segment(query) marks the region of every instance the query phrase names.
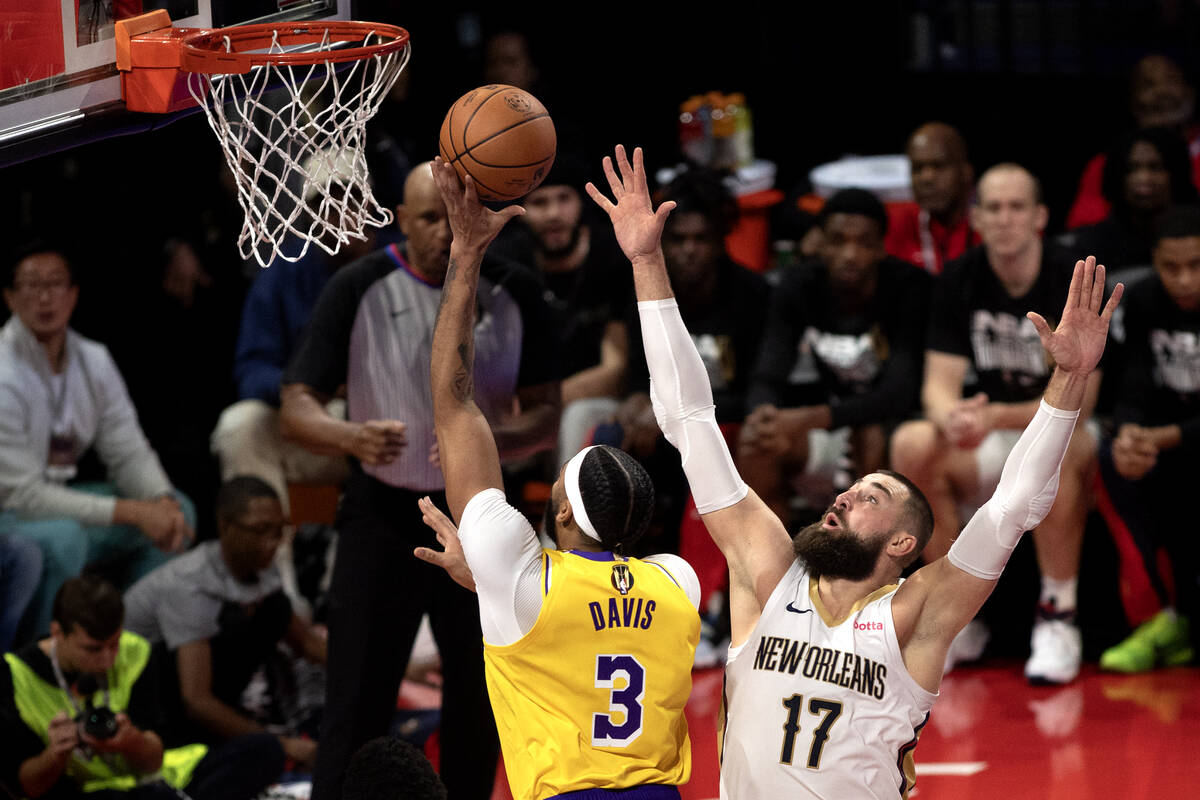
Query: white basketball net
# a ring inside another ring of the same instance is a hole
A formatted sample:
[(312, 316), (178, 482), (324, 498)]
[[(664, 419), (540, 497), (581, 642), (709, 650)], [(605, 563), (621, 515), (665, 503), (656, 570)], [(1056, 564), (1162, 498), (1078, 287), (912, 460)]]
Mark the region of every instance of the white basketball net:
[[(273, 64), (254, 68), (244, 74), (214, 75), (190, 73), (187, 87), (204, 108), (210, 125), (218, 137), (237, 184), (239, 202), (246, 216), (237, 244), (241, 256), (267, 267), (276, 257), (293, 262), (303, 258), (313, 242), (332, 256), (352, 240), (366, 240), (365, 226), (384, 227), (392, 222), (392, 212), (378, 203), (372, 193), (364, 151), (366, 127), (409, 60), (410, 48), (406, 45), (398, 50), (341, 64), (329, 62), (301, 65)], [(269, 53), (286, 53), (276, 34)], [(313, 49), (326, 52), (336, 46), (327, 38)], [(371, 44), (375, 34), (369, 34), (363, 44)]]

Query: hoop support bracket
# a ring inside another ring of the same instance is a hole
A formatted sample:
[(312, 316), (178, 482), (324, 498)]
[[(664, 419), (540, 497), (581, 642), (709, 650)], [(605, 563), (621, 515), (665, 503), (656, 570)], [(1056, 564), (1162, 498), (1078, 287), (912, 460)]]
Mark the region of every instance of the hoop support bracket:
[(159, 9), (132, 18), (116, 21), (115, 27), (116, 64), (121, 76), (122, 96), (129, 111), (164, 114), (195, 107), (197, 103), (188, 88), (188, 74), (181, 69), (182, 41), (189, 36), (207, 30), (200, 28), (174, 28), (166, 10)]

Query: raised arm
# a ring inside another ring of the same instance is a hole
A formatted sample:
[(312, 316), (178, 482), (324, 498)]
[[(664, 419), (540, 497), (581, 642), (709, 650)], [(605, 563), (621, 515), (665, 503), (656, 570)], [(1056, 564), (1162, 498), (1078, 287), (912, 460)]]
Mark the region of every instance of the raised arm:
[(730, 569), (733, 642), (740, 643), (753, 626), (770, 594), (793, 560), (789, 538), (781, 522), (740, 478), (716, 422), (711, 388), (704, 365), (681, 319), (668, 278), (661, 243), (662, 232), (674, 203), (667, 202), (654, 209), (650, 199), (641, 149), (635, 149), (632, 165), (618, 144), (614, 161), (606, 156), (603, 165), (613, 197), (612, 201), (590, 183), (586, 186), (589, 195), (610, 216), (619, 245), (632, 264), (646, 359), (651, 379), (651, 395), (658, 424), (668, 441), (680, 450), (683, 466), (698, 508), (713, 539), (726, 558)]
[(504, 489), (497, 446), (488, 422), (475, 402), (473, 377), (475, 312), (479, 271), (486, 248), (508, 220), (525, 212), (520, 206), (509, 206), (499, 212), (490, 211), (480, 203), (473, 181), (468, 176), (465, 186), (460, 182), (453, 167), (438, 157), (432, 165), (434, 179), (446, 205), (452, 234), (449, 264), (433, 336), (430, 375), (438, 449), (446, 486), (447, 502), (455, 520), (460, 522), (465, 505), (476, 494), (488, 488)]
[(955, 635), (973, 618), (992, 591), (1021, 535), (1039, 524), (1051, 508), (1057, 491), (1060, 466), (1088, 391), (1089, 379), (1103, 352), (1110, 320), (1125, 287), (1118, 283), (1108, 303), (1104, 304), (1104, 269), (1091, 257), (1077, 263), (1060, 324), (1054, 332), (1036, 312), (1027, 314), (1037, 329), (1043, 345), (1057, 365), (1036, 414), (1007, 458), (995, 493), (969, 522), (946, 556), (917, 571), (899, 590), (893, 603), (893, 615), (907, 668), (922, 685), (933, 691), (939, 685), (946, 651)]

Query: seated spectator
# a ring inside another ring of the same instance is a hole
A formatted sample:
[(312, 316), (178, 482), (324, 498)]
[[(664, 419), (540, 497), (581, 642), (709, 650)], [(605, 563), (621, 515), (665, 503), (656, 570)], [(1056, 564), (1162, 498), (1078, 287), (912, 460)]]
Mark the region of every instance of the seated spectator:
[(942, 122), (930, 122), (922, 125), (912, 133), (906, 146), (906, 154), (910, 162), (913, 203), (895, 203), (888, 206), (888, 223), (885, 247), (889, 254), (923, 268), (933, 274), (940, 274), (946, 262), (958, 258), (979, 242), (978, 234), (970, 227), (969, 211), (975, 173), (968, 159), (966, 143), (957, 129)]
[[(259, 477), (276, 491), (286, 519), (291, 517), (288, 483), (342, 484), (349, 473), (345, 456), (339, 453), (316, 453), (283, 438), (280, 433), (280, 389), (282, 372), (293, 352), (320, 293), (335, 271), (375, 249), (374, 235), (343, 245), (333, 257), (315, 245), (297, 262), (278, 260), (268, 269), (260, 270), (246, 297), (234, 359), (234, 375), (239, 400), (223, 411), (211, 436), (211, 450), (218, 458), (222, 482), (242, 474)], [(290, 535), (279, 549), (278, 562), (289, 596), (303, 614), (311, 617), (311, 610), (297, 588)], [(333, 417), (345, 419), (344, 399), (334, 397), (328, 403)], [(343, 180), (348, 182), (353, 165), (340, 158), (333, 165), (344, 172)], [(326, 163), (315, 155), (308, 163), (326, 168)]]
[[(936, 281), (930, 310), (921, 396), (925, 418), (903, 424), (892, 437), (892, 468), (910, 477), (923, 490), (934, 510), (935, 530), (922, 556), (926, 563), (945, 555), (966, 517), (962, 509), (980, 507), (997, 485), (1005, 458), (1038, 408), (1039, 397), (1051, 374), (1035, 328), (1025, 315), (1032, 310), (1053, 321), (1066, 297), (1072, 273), (1070, 260), (1042, 243), (1041, 234), (1048, 216), (1036, 177), (1016, 164), (999, 164), (980, 177), (972, 221), (984, 244), (950, 265)], [(1077, 675), (1082, 654), (1080, 632), (1074, 621), (1080, 552), (1088, 506), (1089, 477), (1095, 465), (1096, 443), (1086, 424), (1077, 424), (1062, 466), (1057, 500), (1033, 536), (1041, 575), (1041, 596), (1025, 673), (1033, 683), (1067, 683)], [(947, 655), (947, 671), (956, 661), (978, 658), (986, 641), (986, 631), (977, 619), (961, 632)], [(1099, 381), (1093, 374), (1080, 420), (1087, 421), (1094, 407)]]
[[(43, 574), (31, 610), (34, 636), (48, 631), (54, 594), (66, 579), (80, 574), (85, 565), (97, 563), (128, 584), (160, 565), (192, 539), (195, 513), (190, 500), (174, 489), (142, 431), (120, 373), (105, 347), (78, 334), (68, 326), (79, 294), (69, 262), (56, 250), (39, 248), (22, 257), (5, 279), (4, 298), (13, 315), (0, 331), (0, 509), (0, 533), (33, 541), (42, 550)], [(112, 483), (76, 482), (80, 459), (93, 447)]]
[(378, 737), (367, 742), (355, 753), (348, 766), (342, 792), (342, 800), (444, 800), (447, 796), (445, 787), (424, 754), (408, 742), (390, 737)]
[(1192, 179), (1186, 146), (1174, 131), (1162, 128), (1140, 130), (1125, 137), (1108, 155), (1103, 172), (1103, 193), (1112, 210), (1103, 221), (1066, 232), (1058, 238), (1058, 243), (1074, 257), (1081, 258), (1094, 254), (1102, 258), (1110, 274), (1126, 268), (1144, 268), (1150, 265), (1154, 222), (1162, 212), (1172, 205), (1196, 203), (1198, 196)]
[[(716, 175), (695, 169), (683, 173), (663, 190), (661, 200), (676, 202), (663, 232), (663, 252), (681, 314), (707, 368), (713, 390), (717, 421), (723, 425), (740, 425), (746, 414), (746, 394), (760, 345), (770, 292), (765, 278), (734, 262), (725, 251), (724, 237), (736, 218), (736, 207), (731, 194)], [(677, 450), (666, 443), (656, 423), (649, 396), (649, 379), (638, 322), (628, 326), (630, 363), (629, 392), (617, 411), (614, 424), (599, 427), (594, 442), (620, 447), (640, 460), (650, 474), (656, 487), (656, 510), (650, 531), (638, 545), (644, 553), (677, 552), (678, 525), (689, 493)]]
[(585, 446), (595, 426), (612, 418), (624, 393), (628, 360), (627, 324), (633, 304), (632, 277), (608, 224), (593, 225), (590, 203), (584, 204), (582, 188), (587, 181), (587, 167), (573, 154), (560, 152), (546, 180), (521, 202), (527, 212), (501, 234), (503, 238), (492, 247), (496, 254), (536, 266), (546, 287), (544, 295), (559, 317), (558, 330), (563, 370), (562, 393), (563, 410), (555, 470)]
[[(167, 679), (178, 686), (179, 707), (169, 709), (167, 724), (175, 740), (219, 742), (266, 729), (240, 706), (243, 694), (253, 675), (268, 662), (280, 642), (286, 642), (293, 652), (322, 665), (325, 659), (325, 639), (292, 610), (273, 559), (283, 535), (284, 521), (280, 499), (270, 485), (255, 477), (241, 475), (223, 484), (216, 498), (217, 539), (206, 541), (141, 579), (126, 592), (126, 627), (162, 649), (175, 668)], [(307, 767), (314, 763), (317, 743), (290, 733), (278, 737), (288, 760)], [(164, 697), (176, 694), (165, 688)]]
[[(1191, 166), (1189, 174), (1194, 185), (1200, 188), (1200, 127), (1194, 119), (1195, 91), (1179, 65), (1167, 55), (1153, 53), (1140, 58), (1130, 74), (1129, 109), (1135, 129), (1162, 127), (1174, 130), (1188, 148)], [(1111, 212), (1111, 201), (1104, 189), (1106, 154), (1100, 153), (1089, 160), (1082, 173), (1076, 195), (1067, 217), (1066, 228), (1071, 229), (1103, 221)]]
[[(823, 245), (820, 258), (786, 270), (774, 292), (747, 406), (752, 409), (740, 433), (738, 466), (745, 479), (782, 520), (788, 520), (786, 485), (799, 473), (812, 485), (810, 506), (824, 510), (834, 494), (847, 486), (850, 474), (868, 474), (884, 467), (888, 429), (916, 410), (931, 277), (919, 268), (886, 255), (883, 244), (888, 221), (883, 204), (868, 190), (846, 189), (834, 194), (820, 211)], [(834, 473), (845, 472), (846, 485), (838, 484)], [(849, 447), (850, 463), (839, 463)]]
[(14, 536), (0, 535), (0, 653), (9, 652), (17, 641), (19, 623), (35, 594), (42, 572), (42, 558), (41, 551), (34, 542)]
[(50, 636), (6, 655), (0, 678), (0, 785), (17, 797), (88, 798), (92, 800), (176, 800), (183, 795), (197, 800), (250, 800), (278, 778), (284, 766), (283, 752), (274, 738), (263, 734), (240, 737), (214, 749), (198, 743), (166, 749), (160, 734), (160, 705), (150, 661), (150, 643), (122, 627), (123, 607), (120, 591), (103, 579), (90, 575), (67, 580), (56, 594)]
[[(1178, 207), (1166, 212), (1159, 225), (1153, 250), (1154, 275), (1129, 287), (1125, 297), (1124, 336), (1126, 367), (1120, 376), (1115, 413), (1116, 436), (1101, 449), (1101, 473), (1112, 504), (1141, 555), (1142, 563), (1133, 567), (1143, 570), (1157, 597), (1161, 610), (1143, 623), (1125, 640), (1101, 654), (1100, 665), (1105, 669), (1129, 673), (1187, 663), (1194, 657), (1194, 645), (1189, 636), (1189, 621), (1197, 618), (1197, 582), (1200, 577), (1200, 553), (1194, 533), (1195, 519), (1178, 500), (1194, 490), (1194, 470), (1200, 450), (1200, 207)], [(1169, 558), (1169, 575), (1159, 570), (1163, 550)]]

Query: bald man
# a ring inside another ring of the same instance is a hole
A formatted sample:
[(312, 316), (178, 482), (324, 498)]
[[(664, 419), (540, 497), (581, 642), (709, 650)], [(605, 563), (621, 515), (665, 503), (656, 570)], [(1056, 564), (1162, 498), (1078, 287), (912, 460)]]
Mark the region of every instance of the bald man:
[[(925, 354), (925, 375), (921, 393), (924, 419), (905, 423), (894, 434), (891, 445), (892, 467), (910, 477), (925, 493), (934, 511), (935, 531), (922, 556), (927, 564), (947, 553), (969, 511), (984, 502), (998, 483), (1004, 460), (1033, 415), (1054, 367), (1044, 357), (1035, 327), (1024, 315), (1032, 309), (1054, 324), (1071, 282), (1072, 263), (1067, 255), (1043, 245), (1041, 234), (1048, 217), (1037, 179), (1017, 164), (1000, 164), (985, 172), (979, 182), (970, 221), (984, 243), (948, 265), (935, 284)], [(1075, 622), (1077, 572), (1087, 508), (1087, 486), (1096, 462), (1096, 439), (1086, 425), (1078, 424), (1062, 465), (1057, 500), (1033, 536), (1043, 584), (1025, 675), (1035, 684), (1069, 683), (1079, 671), (1081, 638)], [(946, 668), (981, 655), (987, 632), (975, 621), (960, 634), (947, 657)], [(1091, 374), (1079, 420), (1088, 420), (1095, 405), (1099, 372)]]
[(892, 204), (889, 208), (889, 220), (885, 248), (889, 254), (919, 266), (934, 274), (940, 274), (945, 263), (958, 257), (980, 240), (969, 224), (968, 213), (975, 172), (968, 160), (966, 142), (956, 128), (941, 122), (929, 122), (915, 129), (905, 147), (910, 163), (914, 203)]
[[(427, 495), (445, 510), (444, 481), (436, 451), (429, 377), (433, 328), (450, 259), (451, 234), (446, 211), (427, 161), (410, 172), (396, 217), (406, 242), (379, 250), (339, 270), (322, 291), (305, 334), (283, 377), (281, 421), (284, 435), (315, 451), (346, 454), (352, 463), (337, 524), (339, 536), (330, 600), (327, 691), (313, 791), (313, 800), (340, 800), (343, 775), (351, 755), (366, 741), (387, 732), (420, 618), (427, 612), (442, 659), (443, 693), (440, 770), (452, 798), (490, 798), (499, 748), (484, 682), (482, 637), (475, 595), (454, 583), (440, 568), (415, 559), (414, 547), (435, 545), (434, 534), (422, 523), (416, 500)], [(553, 331), (538, 288), (522, 269), (491, 263), (479, 287), (475, 326), (475, 398), (491, 425), (502, 457), (523, 457), (556, 444), (559, 389)], [(324, 402), (345, 383), (349, 418), (341, 421), (326, 414)], [(514, 399), (522, 412), (513, 416)]]

